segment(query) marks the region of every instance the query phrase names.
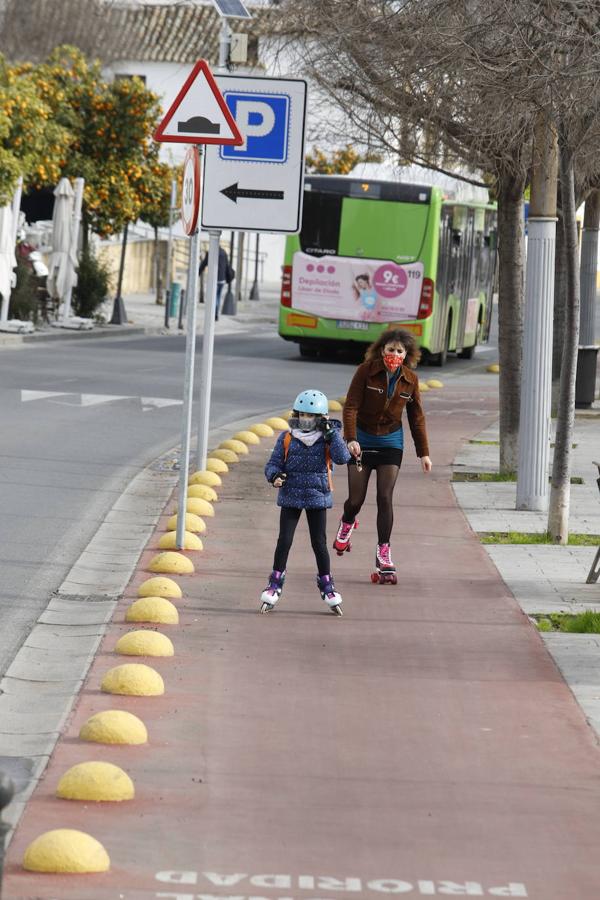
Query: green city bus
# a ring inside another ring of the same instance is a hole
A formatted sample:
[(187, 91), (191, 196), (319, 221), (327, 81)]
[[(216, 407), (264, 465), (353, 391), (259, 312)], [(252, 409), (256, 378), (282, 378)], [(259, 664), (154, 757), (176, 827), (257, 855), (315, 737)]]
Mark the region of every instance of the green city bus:
[(440, 187), (340, 176), (306, 176), (301, 232), (286, 239), (278, 333), (286, 340), (297, 342), (302, 356), (316, 356), (327, 349), (371, 343), (386, 327), (402, 327), (415, 335), (427, 362), (444, 366), (449, 351), (470, 359), (479, 343), (487, 341), (490, 326), (497, 245), (497, 217), (495, 204), (448, 199)]

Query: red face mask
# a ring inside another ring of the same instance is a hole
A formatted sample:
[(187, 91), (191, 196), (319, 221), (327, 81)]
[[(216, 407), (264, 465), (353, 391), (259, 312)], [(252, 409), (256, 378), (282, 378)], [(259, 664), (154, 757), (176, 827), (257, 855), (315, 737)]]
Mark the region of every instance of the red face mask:
[(406, 354), (399, 355), (395, 354), (384, 354), (383, 357), (384, 364), (389, 371), (395, 372), (403, 363)]

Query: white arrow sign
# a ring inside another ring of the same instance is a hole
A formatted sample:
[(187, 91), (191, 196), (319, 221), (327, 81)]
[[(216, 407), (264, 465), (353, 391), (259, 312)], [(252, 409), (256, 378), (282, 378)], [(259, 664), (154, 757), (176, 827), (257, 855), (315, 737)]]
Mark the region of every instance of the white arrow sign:
[(236, 146), (206, 147), (201, 222), (203, 230), (216, 229), (294, 233), (300, 230), (304, 175), (304, 140), (307, 83), (303, 80), (228, 76), (217, 76), (218, 85), (242, 135), (242, 142)]

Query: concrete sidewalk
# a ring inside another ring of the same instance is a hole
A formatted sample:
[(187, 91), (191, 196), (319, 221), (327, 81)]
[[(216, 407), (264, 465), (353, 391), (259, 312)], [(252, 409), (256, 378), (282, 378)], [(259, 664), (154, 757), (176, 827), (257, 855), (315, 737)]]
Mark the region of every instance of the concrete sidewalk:
[[(128, 323), (123, 325), (96, 324), (92, 330), (84, 331), (54, 328), (49, 323), (39, 323), (34, 333), (25, 335), (0, 332), (0, 349), (17, 348), (47, 341), (126, 337), (148, 334), (176, 334), (181, 333), (178, 327), (178, 317), (171, 317), (169, 328), (165, 327), (165, 307), (156, 303), (154, 293), (125, 295), (124, 302)], [(235, 333), (270, 324), (276, 327), (279, 313), (280, 283), (268, 282), (260, 285), (260, 299), (256, 301), (246, 300), (238, 304), (236, 315), (220, 315), (215, 328), (216, 335)], [(197, 323), (198, 335), (204, 332), (204, 304), (199, 304)], [(100, 308), (106, 322), (111, 319), (113, 302), (109, 300)], [(182, 331), (185, 332), (185, 318)]]
[[(600, 761), (595, 737), (532, 624), (519, 608), (458, 506), (449, 481), (452, 463), (464, 441), (493, 425), (497, 412), (496, 381), (482, 380), (476, 391), (457, 380), (427, 401), (435, 466), (433, 477), (424, 478), (410, 452), (399, 481), (393, 549), (400, 576), (398, 588), (370, 584), (375, 542), (375, 504), (371, 489), (351, 553), (333, 561), (333, 570), (344, 597), (344, 618), (331, 616), (318, 595), (304, 520), (298, 528), (281, 605), (269, 616), (258, 616), (259, 597), (271, 564), (278, 517), (274, 493), (261, 474), (272, 440), (265, 440), (225, 477), (202, 553), (189, 553), (197, 573), (177, 578), (183, 590), (179, 626), (161, 627), (176, 644), (173, 659), (142, 659), (163, 675), (167, 692), (161, 697), (113, 697), (99, 691), (102, 676), (113, 666), (134, 660), (114, 653), (117, 638), (130, 629), (123, 616), (147, 570), (166, 521), (163, 517), (114, 615), (41, 784), (33, 794), (9, 850), (5, 892), (6, 900), (140, 900), (144, 898), (258, 900), (340, 900), (349, 894), (368, 900), (386, 894), (532, 897), (538, 900), (596, 900), (600, 873), (595, 838), (600, 826)], [(111, 856), (111, 870), (105, 874), (59, 876), (24, 872), (19, 866), (26, 846), (42, 832), (57, 827), (79, 828), (100, 840)], [(94, 758), (122, 765), (136, 784), (136, 799), (120, 803), (85, 803), (55, 799), (57, 781), (71, 765)], [(128, 710), (144, 719), (150, 734), (147, 746), (121, 747), (84, 743), (77, 734), (89, 715), (109, 707)], [(330, 536), (345, 493), (345, 472), (338, 469)]]
[[(529, 616), (553, 613), (579, 613), (588, 610), (600, 611), (600, 583), (587, 584), (586, 579), (596, 553), (596, 547), (499, 543), (484, 545), (487, 552), (522, 609)], [(478, 533), (506, 532), (543, 533), (547, 531), (547, 514), (515, 510), (516, 483), (454, 482), (453, 490), (471, 527)], [(575, 422), (572, 476), (583, 478), (583, 484), (571, 484), (570, 529), (571, 533), (600, 534), (600, 498), (597, 485), (598, 470), (592, 461), (600, 459), (600, 403), (596, 402), (590, 411), (577, 411)], [(554, 633), (542, 633), (543, 639), (582, 708), (590, 724), (600, 737), (600, 635)], [(464, 445), (454, 461), (454, 473), (499, 471), (498, 423), (493, 423)]]

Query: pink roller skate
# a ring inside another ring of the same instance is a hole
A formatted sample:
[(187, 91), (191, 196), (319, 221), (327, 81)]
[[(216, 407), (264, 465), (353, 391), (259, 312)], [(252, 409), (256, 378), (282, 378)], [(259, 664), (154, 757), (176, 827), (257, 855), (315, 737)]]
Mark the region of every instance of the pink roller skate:
[(372, 584), (389, 584), (396, 585), (397, 581), (396, 568), (391, 559), (390, 543), (377, 544), (376, 557), (376, 571), (372, 572), (371, 577)]
[(358, 518), (352, 523), (346, 523), (341, 519), (333, 546), (339, 556), (342, 556), (344, 552), (350, 552), (352, 545), (350, 539), (353, 529), (358, 528)]

